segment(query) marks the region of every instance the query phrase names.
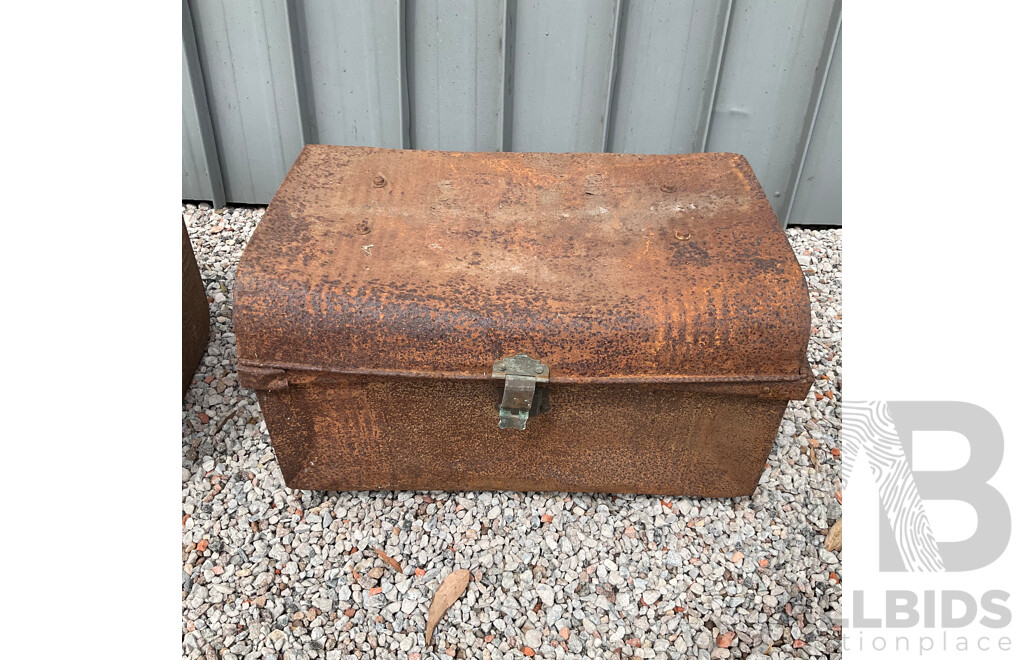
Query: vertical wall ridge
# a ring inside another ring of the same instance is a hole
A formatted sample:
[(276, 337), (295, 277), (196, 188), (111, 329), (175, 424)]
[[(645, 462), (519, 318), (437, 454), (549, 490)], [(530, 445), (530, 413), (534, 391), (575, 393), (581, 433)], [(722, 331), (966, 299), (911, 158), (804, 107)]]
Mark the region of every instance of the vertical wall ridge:
[(711, 133), (713, 119), (723, 64), (725, 57), (732, 19), (733, 0), (727, 0), (724, 7), (724, 14), (721, 21), (718, 33), (718, 43), (717, 54), (713, 61), (713, 65), (709, 73), (710, 86), (706, 91), (706, 100), (704, 104), (702, 114), (703, 134), (699, 142), (700, 152), (706, 152)]
[(821, 59), (815, 75), (814, 86), (815, 91), (805, 120), (805, 127), (800, 140), (798, 162), (793, 172), (789, 187), (789, 197), (785, 213), (782, 220), (783, 226), (788, 226), (806, 162), (808, 151), (819, 113), (824, 92), (835, 53), (842, 22), (841, 0), (835, 0), (827, 38), (822, 53)]
[(502, 96), (500, 121), (501, 141), (501, 151), (512, 151), (512, 136), (514, 76), (515, 41), (515, 26), (517, 10), (517, 0), (504, 0), (504, 17), (502, 49), (503, 53), (502, 72)]
[(297, 105), (300, 132), (304, 145), (318, 142), (315, 117), (312, 111), (310, 72), (308, 62), (308, 46), (304, 34), (304, 10), (301, 3), (294, 0), (286, 0), (285, 5), (286, 18), (288, 25), (289, 49), (293, 71), (295, 101)]
[(602, 152), (609, 152), (612, 138), (613, 120), (617, 99), (618, 74), (622, 56), (622, 40), (621, 36), (625, 28), (625, 6), (628, 0), (616, 0), (612, 39), (612, 46), (609, 66), (607, 99), (604, 113), (602, 143)]
[(199, 134), (213, 205), (217, 208), (223, 207), (226, 202), (226, 196), (223, 175), (206, 89), (206, 85), (198, 52), (198, 44), (188, 0), (182, 0), (183, 19), (182, 24), (183, 49), (186, 63), (186, 72), (194, 101), (193, 106), (198, 122)]
[(400, 140), (401, 148), (411, 148), (411, 127), (408, 73), (408, 62), (407, 5), (406, 0), (396, 0), (397, 8), (397, 34), (398, 64), (399, 78), (398, 83), (400, 87), (399, 96), (400, 106), (399, 110), (401, 135)]

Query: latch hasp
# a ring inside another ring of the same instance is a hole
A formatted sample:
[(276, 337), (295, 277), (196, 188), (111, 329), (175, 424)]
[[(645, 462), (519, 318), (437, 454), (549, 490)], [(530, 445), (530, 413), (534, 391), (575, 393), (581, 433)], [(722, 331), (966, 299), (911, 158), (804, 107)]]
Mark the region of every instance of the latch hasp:
[(499, 428), (525, 430), (535, 393), (536, 383), (549, 381), (549, 368), (545, 365), (523, 353), (494, 362), (492, 370), (492, 378), (505, 379), (504, 391), (499, 413)]

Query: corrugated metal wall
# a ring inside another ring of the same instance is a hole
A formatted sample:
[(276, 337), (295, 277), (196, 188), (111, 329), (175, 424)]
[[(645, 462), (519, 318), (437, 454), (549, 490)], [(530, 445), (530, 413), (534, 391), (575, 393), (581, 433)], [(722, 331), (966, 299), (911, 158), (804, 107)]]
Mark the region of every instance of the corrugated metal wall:
[(267, 204), (305, 142), (428, 149), (664, 153), (727, 151), (746, 155), (784, 223), (841, 224), (841, 0), (244, 0), (183, 0), (183, 198)]

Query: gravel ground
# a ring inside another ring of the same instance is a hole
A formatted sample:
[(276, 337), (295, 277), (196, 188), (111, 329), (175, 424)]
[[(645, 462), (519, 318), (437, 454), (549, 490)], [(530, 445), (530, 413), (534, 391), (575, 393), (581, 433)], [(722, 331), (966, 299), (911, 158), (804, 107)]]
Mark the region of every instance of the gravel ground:
[[(187, 658), (238, 659), (501, 657), (779, 658), (841, 655), (841, 557), (822, 548), (826, 530), (841, 514), (839, 433), (841, 389), (841, 230), (787, 230), (812, 290), (813, 331), (808, 353), (817, 378), (806, 401), (791, 402), (755, 496), (725, 500), (547, 493), (349, 493), (298, 491), (284, 487), (254, 393), (238, 386), (231, 295), (238, 257), (264, 209), (230, 208), (215, 212), (204, 205), (182, 207), (210, 299), (212, 323), (210, 344), (182, 407), (182, 652)], [(447, 574), (462, 567), (473, 572), (469, 587), (437, 627), (431, 650), (424, 648), (425, 617), (433, 592)], [(377, 556), (378, 548), (402, 564), (400, 573)]]

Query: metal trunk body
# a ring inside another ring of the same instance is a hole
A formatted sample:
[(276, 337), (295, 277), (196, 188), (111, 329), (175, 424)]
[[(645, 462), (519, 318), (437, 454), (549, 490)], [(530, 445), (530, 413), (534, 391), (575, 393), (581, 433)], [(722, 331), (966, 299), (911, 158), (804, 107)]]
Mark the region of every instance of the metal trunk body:
[(287, 486), (305, 489), (496, 489), (739, 496), (755, 489), (788, 399), (803, 399), (813, 379), (804, 356), (811, 323), (804, 275), (747, 160), (735, 154), (647, 155), (434, 152), (312, 145), (303, 150), (248, 243), (237, 273), (234, 310), (242, 384), (256, 389)]

